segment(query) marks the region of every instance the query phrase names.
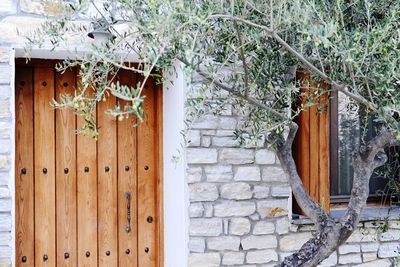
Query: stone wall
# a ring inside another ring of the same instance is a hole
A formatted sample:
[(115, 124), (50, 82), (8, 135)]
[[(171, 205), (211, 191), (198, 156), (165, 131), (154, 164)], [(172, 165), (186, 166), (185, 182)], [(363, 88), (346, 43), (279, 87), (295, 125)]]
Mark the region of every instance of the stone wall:
[[(229, 109), (221, 116), (207, 115), (195, 122), (188, 134), (187, 163), (187, 178), (190, 202), (189, 211), (190, 220), (189, 267), (232, 266), (274, 266), (286, 256), (300, 248), (312, 235), (313, 225), (293, 224), (289, 219), (291, 208), (291, 191), (284, 173), (274, 153), (264, 147), (264, 143), (260, 142), (257, 147), (241, 148), (235, 138), (233, 132), (240, 118)], [(320, 266), (396, 266), (393, 258), (400, 256), (400, 231), (398, 222), (390, 221), (388, 232), (382, 233), (379, 229), (379, 225), (371, 222), (361, 223), (360, 227), (340, 249), (323, 262)]]
[(11, 244), (12, 240), (12, 202), (13, 182), (11, 166), (12, 141), (13, 140), (11, 106), (12, 108), (12, 95), (11, 82), (10, 78), (12, 69), (9, 62), (10, 49), (5, 48), (0, 48), (0, 266), (10, 264), (13, 245)]

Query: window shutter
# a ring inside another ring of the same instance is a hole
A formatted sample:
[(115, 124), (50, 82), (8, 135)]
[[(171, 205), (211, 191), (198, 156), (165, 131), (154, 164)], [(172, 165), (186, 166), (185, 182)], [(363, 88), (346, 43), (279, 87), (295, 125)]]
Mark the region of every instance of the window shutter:
[[(293, 145), (293, 154), (297, 167), (298, 172), (306, 189), (313, 199), (319, 203), (325, 211), (329, 211), (330, 200), (329, 187), (329, 98), (327, 93), (323, 94), (317, 88), (327, 88), (328, 85), (324, 83), (319, 83), (311, 81), (309, 72), (304, 70), (299, 70), (296, 75), (297, 82), (300, 84), (300, 92), (302, 93), (301, 102), (294, 105), (297, 109), (301, 104), (305, 104), (307, 97), (314, 99), (315, 104), (303, 110), (295, 119), (299, 126), (298, 132)], [(298, 213), (302, 213), (299, 207), (294, 202), (294, 212)]]

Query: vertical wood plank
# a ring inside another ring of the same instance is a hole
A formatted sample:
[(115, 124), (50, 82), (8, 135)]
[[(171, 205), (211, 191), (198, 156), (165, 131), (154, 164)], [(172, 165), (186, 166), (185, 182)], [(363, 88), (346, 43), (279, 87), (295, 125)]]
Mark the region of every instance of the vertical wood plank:
[[(88, 267), (97, 266), (98, 263), (97, 220), (97, 142), (90, 136), (85, 136), (81, 134), (77, 136), (77, 180), (78, 202), (77, 206), (78, 212), (78, 228), (77, 232), (78, 236), (78, 266), (83, 266)], [(83, 124), (83, 118), (77, 115), (77, 124), (78, 130)]]
[(117, 143), (116, 121), (112, 116), (105, 114), (106, 110), (114, 108), (116, 102), (115, 97), (111, 96), (104, 101), (99, 103), (97, 112), (99, 132), (98, 151), (98, 228), (99, 266), (117, 266), (118, 258), (118, 247), (117, 236), (118, 234), (117, 223)]
[[(135, 120), (133, 115), (128, 118), (118, 123), (118, 211), (119, 255), (119, 266), (126, 266), (137, 267), (137, 230), (138, 232), (137, 222), (137, 138), (136, 127), (134, 127)], [(125, 85), (134, 86), (136, 81), (134, 72), (120, 70), (119, 77), (120, 83)], [(126, 192), (130, 192), (131, 196), (130, 212), (131, 220), (130, 224), (131, 230), (127, 233), (126, 228), (128, 225), (128, 214)], [(121, 101), (120, 104), (121, 109), (124, 110), (125, 102)]]
[(156, 195), (157, 166), (155, 161), (157, 144), (158, 140), (156, 134), (157, 130), (155, 108), (155, 84), (153, 79), (149, 79), (147, 83), (144, 92), (146, 99), (144, 103), (145, 118), (144, 122), (139, 125), (137, 130), (138, 134), (138, 222), (138, 252), (139, 266), (144, 266), (149, 267), (156, 266), (157, 254), (157, 247), (156, 234), (158, 219), (156, 209)]
[(157, 115), (157, 129), (156, 133), (158, 141), (156, 149), (157, 157), (156, 163), (157, 169), (157, 192), (156, 190), (158, 218), (157, 223), (157, 236), (158, 254), (157, 256), (158, 260), (157, 262), (159, 267), (164, 266), (164, 215), (163, 211), (164, 209), (164, 205), (163, 198), (164, 200), (163, 187), (164, 178), (163, 173), (163, 157), (164, 153), (163, 148), (163, 85), (159, 84), (155, 86), (156, 92), (156, 108), (155, 112)]
[[(310, 116), (309, 107), (300, 113), (298, 121), (299, 121), (299, 126), (298, 135), (299, 145), (298, 149), (299, 155), (298, 159), (299, 159), (298, 165), (301, 167), (298, 170), (300, 176), (306, 189), (309, 193), (310, 185), (310, 171), (309, 167), (310, 143), (310, 126), (309, 124), (310, 120)], [(301, 84), (301, 92), (307, 95), (309, 84), (310, 78), (308, 73), (304, 72), (299, 72), (297, 78)], [(301, 100), (304, 105), (307, 102), (304, 98)]]
[[(310, 119), (309, 126), (310, 124), (309, 145), (310, 146), (309, 159), (310, 170), (309, 177), (309, 194), (315, 201), (319, 201), (319, 174), (319, 144), (320, 146), (319, 132), (318, 109), (316, 103), (310, 107), (309, 111)], [(318, 88), (318, 84), (311, 82), (309, 90), (311, 96), (317, 94)]]
[[(321, 96), (321, 104), (324, 108), (324, 112), (319, 113), (319, 138), (320, 142), (319, 151), (319, 187), (319, 200), (322, 207), (326, 212), (329, 212), (330, 206), (329, 180), (329, 109), (328, 105), (329, 101), (328, 93)], [(326, 84), (323, 84), (324, 88), (327, 88)]]
[(33, 69), (28, 67), (21, 67), (16, 69), (16, 78), (15, 82), (16, 90), (16, 179), (15, 184), (16, 190), (15, 192), (16, 204), (16, 266), (34, 266), (34, 180), (33, 151), (33, 104)]
[[(76, 266), (77, 262), (77, 228), (76, 207), (77, 203), (76, 186), (76, 136), (75, 132), (76, 126), (76, 116), (72, 110), (62, 109), (56, 110), (56, 190), (57, 224), (57, 266)], [(60, 100), (60, 94), (74, 94), (75, 82), (76, 75), (75, 70), (70, 69), (63, 74), (56, 72), (56, 98)]]
[(55, 127), (55, 120), (54, 109), (49, 105), (54, 97), (54, 68), (40, 67), (34, 68), (34, 111), (35, 121), (34, 125), (35, 159), (35, 252), (35, 266), (56, 266), (56, 245), (55, 234), (56, 232), (55, 219), (55, 137), (54, 133)]

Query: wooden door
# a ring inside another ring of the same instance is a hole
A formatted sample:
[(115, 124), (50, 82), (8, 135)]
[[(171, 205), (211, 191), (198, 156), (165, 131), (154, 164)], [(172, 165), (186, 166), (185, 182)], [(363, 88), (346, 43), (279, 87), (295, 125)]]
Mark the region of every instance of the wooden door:
[[(70, 69), (61, 74), (55, 71), (55, 61), (34, 61), (28, 64), (23, 61), (17, 61), (16, 80), (16, 266), (115, 266), (150, 267), (162, 266), (162, 189), (160, 140), (161, 136), (161, 88), (152, 80), (148, 81), (145, 91), (145, 121), (135, 128), (133, 117), (119, 121), (105, 114), (106, 110), (117, 105), (117, 99), (111, 97), (97, 105), (96, 116), (100, 137), (98, 142), (89, 137), (73, 133), (82, 123), (82, 119), (69, 110), (55, 110), (50, 104), (53, 98), (58, 99), (60, 94), (68, 92), (73, 93), (79, 82), (79, 76), (76, 69)], [(119, 71), (117, 78), (122, 84), (135, 85), (140, 77), (128, 71)], [(120, 101), (119, 105), (123, 107), (126, 103)]]

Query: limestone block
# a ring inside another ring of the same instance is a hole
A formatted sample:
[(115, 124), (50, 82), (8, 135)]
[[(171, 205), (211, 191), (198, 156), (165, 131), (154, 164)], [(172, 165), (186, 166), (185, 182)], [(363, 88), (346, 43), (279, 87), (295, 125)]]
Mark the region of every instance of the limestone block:
[(400, 230), (394, 229), (389, 229), (389, 230), (380, 234), (380, 241), (399, 241), (400, 239)]
[(288, 181), (287, 176), (281, 167), (275, 166), (267, 166), (269, 167), (264, 167), (262, 170), (262, 177), (263, 181), (272, 182), (286, 182)]
[(218, 153), (216, 149), (206, 148), (187, 148), (186, 153), (187, 159), (187, 163), (190, 164), (208, 164), (217, 163), (218, 159)]
[(257, 202), (257, 212), (260, 214), (261, 218), (272, 217), (277, 217), (284, 216), (288, 214), (288, 209), (287, 211), (288, 205), (288, 199), (284, 198), (286, 199), (274, 199), (264, 200)]
[(252, 235), (247, 237), (242, 240), (242, 246), (244, 250), (257, 249), (277, 248), (277, 240), (275, 235), (268, 235), (256, 236)]
[(200, 167), (191, 167), (187, 169), (187, 182), (189, 183), (200, 182), (202, 178), (202, 168)]
[(201, 132), (198, 130), (189, 130), (187, 136), (187, 142), (189, 147), (193, 147), (200, 146), (201, 140)]
[(240, 252), (226, 252), (228, 253), (224, 253), (222, 261), (223, 266), (224, 265), (234, 265), (243, 264), (244, 262), (245, 254)]
[(399, 242), (391, 242), (389, 243), (382, 243), (379, 248), (378, 253), (378, 257), (380, 258), (384, 258), (399, 257), (400, 255), (400, 246)]
[(341, 255), (339, 257), (339, 264), (353, 264), (362, 263), (362, 261), (361, 254), (359, 253), (355, 254), (351, 254)]
[(240, 241), (240, 237), (232, 236), (219, 236), (221, 237), (217, 237), (209, 238), (207, 241), (207, 248), (210, 250), (224, 251), (226, 250), (235, 251), (239, 251)]
[(197, 119), (193, 122), (192, 127), (194, 129), (217, 129), (217, 128), (219, 124), (219, 119), (217, 116), (211, 115), (205, 115)]
[(377, 252), (379, 247), (379, 243), (364, 243), (362, 244), (361, 245), (361, 251), (364, 252)]
[(9, 170), (10, 168), (10, 159), (8, 155), (0, 155), (0, 171), (3, 170), (3, 171), (5, 170)]
[(11, 231), (12, 225), (12, 218), (10, 213), (0, 213), (0, 232), (4, 232)]
[(289, 232), (289, 230), (291, 223), (289, 222), (289, 218), (290, 217), (287, 216), (277, 219), (276, 224), (276, 232), (281, 235)]
[(289, 184), (286, 184), (282, 185), (272, 186), (271, 193), (272, 196), (275, 197), (289, 197), (291, 194), (292, 193), (291, 188)]
[(234, 137), (221, 137), (217, 136), (212, 138), (212, 145), (216, 147), (236, 147), (240, 146), (240, 144), (239, 140)]
[(219, 267), (221, 261), (219, 253), (209, 253), (193, 254), (193, 253), (189, 255), (189, 266), (192, 267), (206, 267), (204, 266), (211, 267)]
[(261, 150), (257, 150), (255, 156), (255, 163), (258, 164), (274, 164), (275, 162), (275, 157), (276, 159), (275, 153), (266, 149), (259, 149)]
[(207, 181), (212, 182), (226, 182), (232, 180), (233, 176), (233, 172), (232, 167), (231, 165), (215, 165), (213, 166), (207, 166), (204, 168)]
[(340, 245), (339, 250), (338, 248), (339, 254), (344, 254), (355, 253), (359, 253), (361, 251), (360, 248), (360, 244), (345, 244), (341, 246)]
[(238, 167), (238, 168), (234, 177), (234, 180), (237, 181), (259, 181), (261, 180), (260, 171), (259, 167), (255, 166), (245, 166), (243, 167)]
[(251, 251), (247, 253), (246, 257), (247, 263), (260, 264), (264, 263), (268, 263), (272, 261), (278, 261), (278, 256), (275, 250), (271, 249), (266, 249), (268, 250), (263, 250)]
[(218, 199), (219, 195), (218, 190), (215, 184), (209, 183), (195, 183), (189, 185), (189, 199), (192, 201), (213, 201), (217, 199)]
[(227, 130), (231, 129), (235, 129), (237, 125), (237, 120), (233, 117), (220, 117), (219, 128), (220, 129)]
[(216, 217), (223, 217), (242, 216), (248, 216), (254, 213), (256, 209), (255, 204), (255, 203), (247, 201), (229, 201), (220, 203), (214, 205), (214, 212)]
[(225, 148), (221, 150), (220, 155), (220, 159), (222, 163), (235, 164), (246, 164), (253, 163), (254, 161), (254, 150), (241, 148)]
[(238, 235), (241, 236), (249, 233), (250, 232), (251, 224), (248, 218), (234, 218), (230, 220), (229, 226), (229, 230), (230, 234), (234, 235)]
[(377, 252), (371, 252), (367, 253), (364, 253), (362, 254), (363, 262), (368, 262), (375, 261), (377, 258)]
[(6, 198), (4, 199), (0, 199), (0, 212), (11, 212), (12, 206), (12, 202), (10, 198)]
[(269, 195), (270, 190), (270, 186), (264, 186), (256, 185), (253, 190), (254, 196), (254, 198), (259, 199), (267, 198)]
[(275, 224), (271, 222), (265, 221), (258, 221), (254, 227), (253, 232), (254, 235), (260, 235), (271, 234), (275, 232)]
[(190, 221), (189, 234), (193, 236), (219, 236), (222, 232), (222, 220), (217, 218), (203, 218), (201, 219), (191, 219)]
[(202, 203), (191, 203), (189, 207), (189, 217), (193, 218), (198, 217), (202, 217), (204, 212), (204, 207)]
[(205, 240), (202, 238), (190, 238), (189, 243), (189, 248), (190, 252), (204, 253), (205, 249)]
[(391, 267), (393, 266), (391, 261), (388, 259), (379, 259), (381, 260), (376, 260), (371, 262), (359, 264), (357, 265), (353, 265), (353, 267)]
[(220, 191), (221, 193), (221, 197), (225, 199), (239, 200), (250, 199), (252, 196), (252, 191), (249, 184), (245, 183), (229, 183), (222, 186)]

